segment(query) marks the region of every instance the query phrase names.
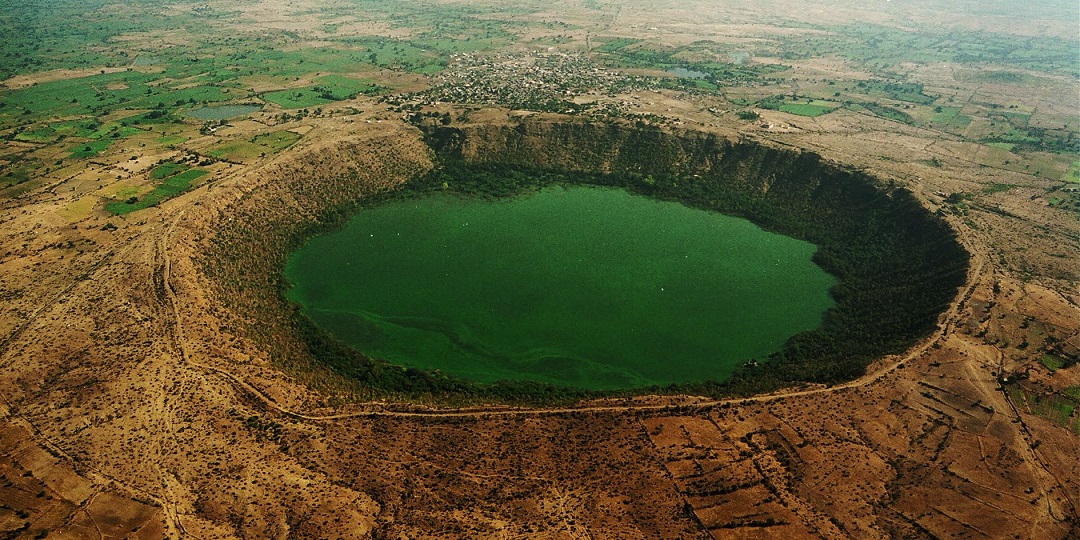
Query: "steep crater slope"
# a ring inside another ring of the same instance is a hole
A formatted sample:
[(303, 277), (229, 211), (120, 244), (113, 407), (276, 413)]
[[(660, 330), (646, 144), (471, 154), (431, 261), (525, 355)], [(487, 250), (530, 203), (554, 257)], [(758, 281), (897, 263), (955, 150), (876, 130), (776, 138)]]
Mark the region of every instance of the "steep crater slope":
[[(793, 336), (782, 350), (758, 365), (748, 365), (728, 380), (661, 389), (668, 392), (690, 392), (714, 395), (765, 391), (801, 382), (833, 383), (859, 376), (873, 359), (901, 352), (935, 329), (938, 317), (965, 281), (968, 257), (945, 222), (927, 211), (906, 189), (881, 182), (870, 175), (824, 161), (816, 154), (746, 142), (734, 142), (706, 132), (673, 132), (614, 124), (530, 120), (516, 124), (477, 124), (425, 127), (425, 138), (435, 155), (435, 169), (409, 181), (409, 190), (440, 189), (447, 185), (471, 193), (506, 195), (547, 182), (613, 185), (657, 198), (745, 217), (765, 228), (819, 245), (815, 261), (840, 280), (832, 292), (837, 304), (827, 313), (822, 328)], [(239, 267), (258, 267), (274, 277), (251, 281), (213, 262), (209, 266), (223, 292), (276, 362), (295, 372), (328, 366), (363, 395), (462, 394), (487, 399), (521, 399), (536, 402), (553, 396), (572, 397), (578, 394), (522, 382), (507, 382), (483, 387), (430, 373), (386, 365), (345, 347), (304, 318), (282, 299), (278, 274), (286, 254), (307, 236), (337, 225), (358, 208), (378, 202), (361, 196), (374, 189), (340, 189), (319, 192), (318, 198), (304, 203), (306, 211), (278, 221), (272, 242), (245, 238), (260, 235), (260, 228), (237, 212), (232, 221), (220, 223), (218, 248), (230, 247)], [(363, 173), (341, 176), (337, 182), (364, 184), (373, 181)], [(271, 254), (246, 249), (243, 245), (263, 245)], [(310, 190), (293, 189), (294, 197), (313, 195)], [(291, 180), (298, 188), (312, 181)], [(209, 262), (223, 259), (212, 253)]]
[[(821, 329), (797, 335), (767, 363), (747, 368), (729, 382), (686, 390), (756, 391), (801, 381), (830, 383), (859, 376), (874, 357), (900, 352), (928, 333), (965, 280), (968, 257), (945, 222), (925, 209), (908, 190), (884, 183), (868, 174), (823, 161), (817, 154), (777, 148), (751, 142), (734, 142), (707, 133), (693, 132), (670, 133), (654, 129), (598, 124), (529, 122), (510, 127), (487, 125), (428, 128), (428, 140), (443, 167), (443, 182), (481, 183), (486, 171), (521, 168), (531, 170), (573, 172), (570, 178), (589, 183), (616, 185), (650, 196), (748, 218), (763, 227), (819, 245), (815, 261), (841, 280), (833, 292), (838, 305), (829, 312)], [(485, 186), (466, 186), (467, 190), (484, 192)], [(493, 189), (496, 193), (516, 187), (502, 185)]]

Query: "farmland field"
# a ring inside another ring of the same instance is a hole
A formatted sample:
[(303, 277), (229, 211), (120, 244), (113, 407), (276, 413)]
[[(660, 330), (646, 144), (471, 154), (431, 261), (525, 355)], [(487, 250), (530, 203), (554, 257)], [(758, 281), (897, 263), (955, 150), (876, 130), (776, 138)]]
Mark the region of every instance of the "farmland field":
[(152, 191), (141, 197), (134, 196), (124, 201), (111, 202), (105, 205), (106, 210), (117, 215), (121, 215), (147, 208), (176, 196), (189, 189), (193, 181), (207, 174), (206, 170), (192, 169), (164, 178)]

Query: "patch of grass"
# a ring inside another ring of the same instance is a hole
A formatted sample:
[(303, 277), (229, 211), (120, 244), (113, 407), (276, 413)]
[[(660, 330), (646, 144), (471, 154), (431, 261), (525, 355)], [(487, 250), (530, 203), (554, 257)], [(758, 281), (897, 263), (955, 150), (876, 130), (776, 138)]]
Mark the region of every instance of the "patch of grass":
[(879, 117), (898, 122), (911, 125), (915, 124), (914, 119), (908, 114), (894, 107), (870, 102), (862, 102), (857, 105)]
[(112, 139), (124, 138), (143, 133), (143, 130), (118, 123), (111, 123), (100, 126), (89, 138), (114, 138)]
[(190, 169), (187, 165), (170, 162), (166, 162), (153, 169), (150, 174), (150, 178), (156, 180), (161, 180), (166, 178), (183, 172)]
[(101, 129), (96, 120), (73, 120), (62, 122), (54, 123), (49, 126), (58, 134), (66, 136), (75, 136), (79, 137), (90, 138)]
[(153, 80), (154, 76), (136, 72), (121, 72), (95, 75), (88, 77), (42, 82), (31, 87), (5, 92), (3, 98), (7, 105), (0, 113), (0, 125), (22, 124), (51, 117), (89, 116), (103, 114), (134, 102), (148, 99), (155, 91), (146, 84)]
[(1070, 211), (1076, 214), (1076, 218), (1080, 219), (1080, 191), (1069, 191), (1067, 192), (1060, 192), (1062, 196), (1054, 197), (1049, 197), (1048, 202), (1049, 206), (1060, 209)]
[(291, 145), (302, 137), (298, 134), (288, 131), (279, 131), (256, 136), (246, 141), (235, 140), (231, 141), (226, 141), (209, 149), (207, 153), (215, 157), (238, 162), (246, 162), (256, 158), (277, 153)]
[(96, 156), (107, 148), (111, 144), (111, 139), (100, 139), (86, 142), (75, 147), (71, 152), (70, 157), (75, 158), (86, 158)]
[(1051, 371), (1055, 371), (1062, 368), (1066, 364), (1065, 360), (1053, 354), (1048, 353), (1042, 356), (1039, 361), (1042, 365)]
[(207, 154), (219, 158), (234, 162), (239, 162), (244, 163), (260, 156), (266, 153), (266, 148), (246, 141), (233, 140), (223, 142), (212, 147), (207, 150)]
[(116, 36), (158, 30), (173, 30), (193, 25), (197, 16), (189, 10), (162, 10), (162, 3), (146, 2), (126, 2), (121, 5), (100, 0), (84, 0), (76, 2), (6, 2), (0, 20), (0, 55), (6, 59), (0, 66), (0, 79), (5, 79), (13, 74), (37, 72), (60, 68), (82, 69), (110, 64), (118, 65), (130, 61), (127, 47), (102, 47)]
[(824, 100), (799, 97), (791, 97), (783, 95), (776, 95), (760, 100), (757, 104), (760, 108), (775, 110), (797, 115), (811, 117), (819, 116), (835, 110), (839, 105), (836, 103)]
[(658, 82), (664, 87), (697, 90), (714, 90), (721, 86), (731, 86), (755, 82), (772, 73), (789, 69), (789, 66), (777, 64), (764, 64), (737, 62), (718, 62), (711, 59), (715, 56), (709, 51), (715, 45), (710, 42), (699, 42), (679, 47), (667, 47), (628, 38), (617, 38), (603, 43), (596, 48), (602, 58), (604, 65), (631, 68), (647, 68), (667, 71), (676, 68), (702, 73), (705, 77), (695, 79), (691, 78), (665, 79)]
[(980, 80), (991, 82), (1016, 84), (1020, 84), (1029, 79), (1029, 77), (1019, 72), (1007, 71), (984, 71), (975, 76)]
[(1029, 413), (1043, 418), (1076, 431), (1078, 426), (1077, 422), (1070, 422), (1070, 418), (1077, 405), (1076, 401), (1064, 395), (1054, 394), (1045, 395), (1031, 391), (1019, 385), (1011, 385), (1008, 392), (1014, 403), (1023, 408)]
[(947, 131), (959, 132), (966, 128), (972, 120), (970, 116), (960, 114), (961, 108), (959, 107), (938, 106), (934, 108), (934, 114), (930, 121), (931, 124)]
[(41, 164), (38, 160), (18, 161), (11, 166), (0, 168), (0, 188), (7, 188), (15, 185), (24, 184), (28, 182), (33, 174), (40, 168)]
[(188, 137), (180, 135), (166, 135), (158, 138), (155, 142), (158, 144), (165, 146), (173, 145), (182, 143), (188, 140)]
[(100, 138), (103, 127), (98, 125), (95, 120), (82, 120), (76, 121), (55, 122), (45, 125), (38, 125), (32, 129), (21, 132), (15, 136), (15, 140), (27, 142), (46, 143), (54, 142), (62, 137), (73, 136), (85, 138)]
[(1070, 166), (1062, 178), (1063, 181), (1073, 183), (1080, 183), (1080, 161), (1074, 161)]
[(1000, 149), (1006, 150), (1011, 152), (1016, 145), (1015, 143), (996, 142), (987, 143), (987, 146)]
[(614, 38), (602, 43), (597, 49), (597, 51), (607, 53), (615, 52), (627, 46), (641, 42), (642, 40), (634, 38)]
[(1063, 154), (1073, 158), (1080, 149), (1074, 132), (1061, 129), (1050, 129), (1039, 127), (1018, 127), (1008, 124), (999, 122), (997, 126), (990, 128), (989, 132), (984, 134), (979, 141), (983, 143), (1010, 143), (1014, 145), (1014, 151), (1037, 151)]
[(126, 185), (128, 186), (112, 187), (108, 188), (102, 192), (112, 192), (110, 193), (101, 193), (106, 196), (113, 199), (126, 200), (137, 196), (148, 191), (145, 187), (137, 185)]
[(271, 102), (285, 109), (293, 109), (314, 107), (332, 102), (334, 100), (323, 97), (321, 93), (312, 88), (299, 88), (293, 89), (266, 93), (262, 96), (264, 100)]
[(1075, 400), (1080, 401), (1080, 386), (1075, 386), (1071, 387), (1068, 387), (1062, 390), (1062, 394), (1066, 396)]
[(808, 103), (786, 103), (779, 106), (778, 110), (784, 112), (801, 116), (812, 117), (817, 117), (835, 110), (837, 106), (829, 102), (818, 100)]
[[(364, 47), (367, 51), (359, 52), (360, 56), (366, 63), (389, 69), (430, 75), (440, 71), (448, 64), (447, 52), (435, 50), (408, 41), (380, 37), (344, 40), (344, 42)], [(341, 73), (347, 70), (326, 70)]]
[(928, 105), (934, 102), (938, 97), (925, 94), (923, 85), (918, 83), (907, 83), (883, 81), (860, 81), (856, 84), (855, 91), (868, 95), (875, 95), (894, 100), (924, 105)]
[(92, 212), (99, 199), (95, 195), (84, 196), (73, 202), (68, 204), (57, 212), (60, 217), (70, 222), (76, 222), (89, 216)]
[(504, 33), (490, 33), (482, 37), (478, 36), (469, 36), (467, 40), (454, 37), (423, 37), (412, 40), (410, 43), (425, 50), (429, 49), (445, 54), (485, 51), (501, 45), (505, 45), (511, 42), (510, 37)]
[(954, 107), (938, 106), (934, 108), (934, 115), (931, 119), (931, 122), (937, 124), (948, 124), (952, 122), (954, 118), (958, 115), (961, 109), (960, 107)]
[(105, 209), (115, 215), (122, 215), (153, 206), (163, 201), (176, 196), (189, 189), (193, 181), (207, 174), (207, 171), (199, 169), (191, 169), (184, 172), (168, 177), (152, 191), (141, 198), (132, 197), (124, 201), (119, 201), (106, 204)]
[(267, 148), (274, 152), (280, 151), (290, 146), (300, 139), (301, 135), (291, 131), (278, 131), (270, 133), (259, 135), (252, 139), (253, 143)]
[(1017, 186), (1012, 184), (996, 183), (991, 183), (983, 188), (982, 191), (985, 194), (992, 194), (1007, 191), (1017, 187)]
[(370, 81), (361, 80), (341, 75), (328, 75), (315, 79), (316, 84), (313, 90), (321, 93), (323, 98), (335, 100), (342, 100), (349, 99), (359, 94), (363, 94), (370, 95), (379, 93), (383, 88)]
[(173, 123), (177, 121), (169, 112), (161, 109), (154, 109), (141, 114), (136, 115), (123, 119), (124, 124), (140, 125), (144, 124), (157, 125)]
[(708, 73), (713, 81), (725, 84), (755, 81), (767, 75), (787, 70), (789, 66), (778, 64), (720, 63), (716, 62), (689, 63), (689, 70)]
[(906, 61), (921, 63), (950, 62), (976, 64), (996, 64), (1010, 67), (1009, 71), (979, 71), (975, 76), (996, 79), (995, 82), (1027, 82), (1025, 76), (1016, 71), (1017, 68), (1075, 77), (1080, 70), (1076, 61), (1075, 43), (1054, 37), (1034, 37), (983, 31), (969, 31), (951, 28), (924, 28), (917, 32), (875, 23), (855, 23), (818, 27), (829, 31), (809, 39), (804, 35), (794, 35), (783, 40), (780, 58), (805, 58), (827, 56), (838, 56), (867, 65), (884, 79), (892, 79), (893, 66)]
[(175, 103), (200, 103), (205, 102), (209, 103), (247, 97), (247, 92), (239, 93), (235, 92), (225, 93), (221, 87), (204, 85), (178, 89), (156, 87), (151, 89), (151, 93), (130, 101), (125, 105), (134, 108), (153, 108), (161, 106), (170, 107), (175, 106)]
[(178, 104), (208, 103), (243, 98), (250, 94), (245, 90), (195, 83), (191, 80), (170, 79), (168, 70), (164, 73), (145, 73), (133, 71), (100, 74), (84, 77), (42, 82), (28, 88), (0, 92), (0, 98), (6, 105), (0, 111), (0, 128), (21, 125), (50, 118), (80, 116), (84, 117), (99, 116), (121, 109), (153, 109), (164, 115)]
[(21, 132), (14, 137), (14, 140), (22, 142), (43, 143), (53, 142), (57, 138), (58, 134), (55, 130), (47, 126), (42, 126), (35, 129)]
[(92, 121), (71, 121), (38, 126), (34, 129), (22, 132), (15, 136), (15, 140), (27, 142), (46, 143), (56, 142), (64, 137), (73, 136), (95, 140), (108, 139), (119, 139), (142, 133), (139, 129), (127, 126), (116, 122), (100, 125)]
[(658, 83), (661, 87), (665, 88), (681, 90), (699, 90), (714, 91), (719, 88), (716, 84), (704, 79), (672, 78), (659, 79)]
[(1029, 126), (1031, 116), (1029, 113), (1019, 112), (1004, 111), (996, 113), (991, 113), (989, 116), (993, 119), (996, 117), (1003, 119), (1012, 126), (1023, 129)]

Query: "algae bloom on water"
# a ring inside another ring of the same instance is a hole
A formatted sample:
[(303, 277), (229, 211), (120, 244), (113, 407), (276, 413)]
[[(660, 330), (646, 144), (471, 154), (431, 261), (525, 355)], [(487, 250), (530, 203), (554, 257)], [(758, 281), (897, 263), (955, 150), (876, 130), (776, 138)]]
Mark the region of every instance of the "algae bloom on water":
[(393, 202), (360, 211), (339, 231), (313, 238), (290, 257), (285, 273), (292, 285), (287, 295), (314, 321), (351, 346), (375, 358), (480, 382), (504, 379), (531, 380), (584, 389), (604, 390), (725, 379), (739, 364), (777, 352), (791, 335), (820, 326), (823, 313), (834, 304), (827, 291), (836, 281), (811, 261), (815, 245), (762, 230), (746, 220), (634, 195), (618, 189), (590, 187), (551, 187), (528, 195), (494, 201), (440, 194)]

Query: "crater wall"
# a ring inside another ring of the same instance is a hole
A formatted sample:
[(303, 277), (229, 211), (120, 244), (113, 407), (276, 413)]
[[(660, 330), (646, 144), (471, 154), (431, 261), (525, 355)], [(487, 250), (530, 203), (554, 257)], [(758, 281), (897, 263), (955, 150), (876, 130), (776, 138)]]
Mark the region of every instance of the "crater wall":
[[(287, 253), (306, 237), (342, 222), (375, 194), (408, 179), (420, 186), (452, 171), (468, 182), (469, 170), (555, 171), (574, 182), (613, 185), (650, 196), (744, 217), (777, 232), (810, 241), (820, 247), (814, 261), (840, 280), (832, 292), (837, 303), (818, 330), (798, 334), (779, 352), (758, 366), (749, 365), (727, 381), (653, 390), (712, 394), (753, 393), (805, 381), (831, 383), (859, 376), (867, 364), (882, 355), (901, 352), (930, 333), (966, 278), (967, 255), (944, 220), (930, 213), (906, 190), (882, 182), (868, 174), (825, 161), (815, 154), (698, 132), (676, 132), (619, 124), (532, 119), (516, 124), (469, 124), (426, 127), (422, 136), (432, 152), (424, 155), (415, 132), (403, 130), (391, 137), (324, 145), (310, 151), (277, 170), (278, 177), (235, 202), (218, 223), (214, 243), (204, 259), (205, 270), (255, 342), (270, 352), (274, 363), (311, 380), (338, 377), (365, 396), (467, 393), (485, 399), (521, 394), (519, 387), (479, 390), (471, 384), (420, 371), (389, 366), (348, 349), (304, 319), (283, 298), (280, 274)], [(550, 389), (529, 389), (525, 394), (550, 394)], [(431, 166), (433, 153), (436, 172), (426, 173)]]
[(441, 162), (482, 168), (503, 167), (580, 172), (593, 175), (592, 182), (616, 185), (651, 196), (748, 218), (766, 228), (819, 245), (815, 261), (841, 280), (832, 293), (838, 305), (828, 312), (822, 328), (794, 336), (783, 351), (759, 369), (746, 368), (719, 392), (754, 392), (800, 381), (831, 383), (859, 376), (869, 362), (883, 355), (902, 352), (935, 329), (938, 315), (947, 307), (967, 278), (968, 256), (945, 221), (927, 210), (909, 191), (863, 172), (824, 160), (815, 153), (745, 141), (733, 141), (710, 133), (666, 131), (649, 127), (604, 124), (529, 121), (516, 125), (434, 126), (428, 129), (428, 141)]

